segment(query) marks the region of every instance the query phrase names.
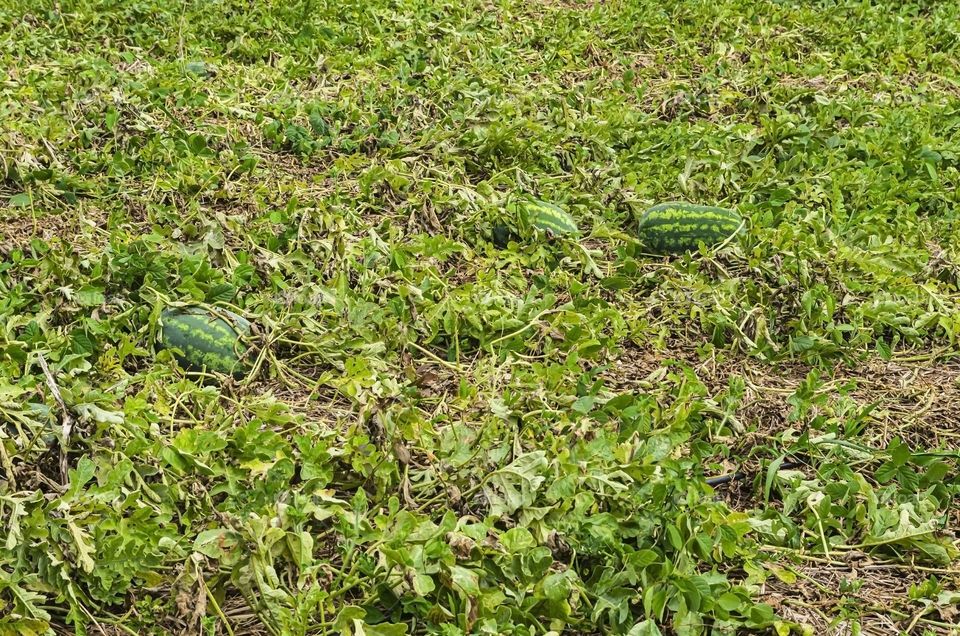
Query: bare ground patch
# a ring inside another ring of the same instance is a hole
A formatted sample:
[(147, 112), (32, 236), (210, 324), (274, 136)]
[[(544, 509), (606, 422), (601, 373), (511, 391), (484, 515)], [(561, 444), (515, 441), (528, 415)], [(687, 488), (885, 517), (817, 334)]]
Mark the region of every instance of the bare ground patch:
[[(760, 599), (772, 605), (782, 618), (810, 627), (817, 636), (904, 634), (957, 635), (960, 631), (960, 614), (954, 604), (936, 605), (910, 600), (910, 589), (933, 576), (944, 591), (960, 588), (960, 569), (927, 568), (911, 564), (885, 563), (856, 550), (825, 558), (797, 554), (798, 563), (790, 564), (792, 556), (780, 555), (780, 565), (788, 565), (796, 573), (796, 581), (790, 583), (771, 577), (760, 590)], [(837, 419), (872, 407), (857, 440), (882, 451), (893, 437), (900, 437), (916, 450), (935, 449), (960, 450), (960, 364), (939, 354), (912, 352), (887, 360), (871, 358), (856, 366), (839, 365), (821, 374), (814, 393), (816, 406), (805, 420), (824, 412)], [(661, 378), (662, 370), (676, 362), (692, 369), (714, 397), (726, 391), (732, 378), (742, 378), (746, 390), (735, 414), (746, 429), (732, 448), (732, 455), (744, 458), (754, 446), (765, 444), (789, 427), (799, 428), (802, 422), (790, 420), (794, 407), (789, 400), (809, 377), (811, 366), (793, 362), (771, 364), (736, 354), (706, 356), (684, 342), (660, 351), (626, 343), (606, 374), (608, 385), (621, 390), (643, 390), (641, 385)], [(748, 478), (734, 479), (717, 487), (717, 495), (735, 510), (750, 510), (762, 505), (752, 475), (761, 468), (757, 461), (744, 461), (736, 468), (728, 459), (729, 471), (740, 469)], [(951, 510), (947, 528), (960, 528), (960, 510)]]
[(108, 215), (102, 210), (89, 206), (76, 207), (60, 212), (36, 212), (26, 208), (14, 208), (0, 205), (0, 255), (8, 255), (13, 249), (21, 249), (26, 246), (35, 238), (47, 242), (58, 240), (68, 244), (75, 244), (77, 237), (86, 236), (92, 231), (105, 230)]
[(856, 633), (852, 619), (859, 621), (863, 635), (910, 634), (954, 635), (958, 633), (958, 609), (952, 604), (923, 604), (909, 599), (910, 589), (935, 576), (944, 590), (955, 590), (960, 582), (960, 571), (928, 569), (924, 571), (908, 565), (878, 563), (863, 554), (852, 553), (844, 562), (822, 559), (817, 562), (791, 565), (790, 569), (796, 576), (796, 581), (787, 582), (772, 577), (762, 586), (761, 595), (784, 618), (813, 628), (816, 635), (843, 636)]
[[(930, 353), (904, 355), (888, 360), (871, 358), (856, 366), (839, 363), (829, 370), (818, 370), (819, 378), (815, 384), (815, 407), (811, 416), (827, 412), (838, 418), (852, 411), (869, 409), (868, 424), (861, 435), (875, 448), (882, 448), (897, 435), (916, 448), (960, 450), (960, 362)], [(701, 356), (693, 346), (685, 343), (662, 352), (627, 343), (607, 373), (608, 385), (622, 390), (634, 388), (672, 361), (690, 366), (713, 396), (724, 392), (734, 377), (742, 379), (746, 389), (735, 416), (746, 429), (746, 435), (768, 438), (802, 422), (790, 421), (794, 407), (790, 401), (810, 375), (812, 367), (798, 362), (767, 363), (747, 356), (724, 354), (711, 357)]]

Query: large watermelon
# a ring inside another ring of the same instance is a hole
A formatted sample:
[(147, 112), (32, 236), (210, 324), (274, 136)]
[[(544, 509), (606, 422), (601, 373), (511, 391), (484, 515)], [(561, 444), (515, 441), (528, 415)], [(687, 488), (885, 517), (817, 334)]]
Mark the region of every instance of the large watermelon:
[(210, 371), (242, 377), (249, 369), (248, 361), (244, 359), (248, 348), (244, 338), (250, 335), (250, 323), (243, 317), (222, 309), (208, 311), (197, 307), (165, 309), (161, 314), (161, 347), (172, 350), (177, 361), (186, 369), (192, 371)]
[(645, 249), (653, 254), (677, 254), (698, 249), (698, 245), (701, 241), (708, 246), (716, 245), (728, 239), (743, 227), (743, 220), (740, 214), (734, 210), (712, 206), (698, 205), (682, 202), (668, 202), (656, 205), (648, 209), (641, 215), (639, 223), (639, 237)]
[(579, 234), (579, 229), (573, 217), (559, 206), (543, 201), (534, 199), (523, 203), (523, 207), (528, 221), (531, 226), (542, 231), (547, 231), (558, 235)]

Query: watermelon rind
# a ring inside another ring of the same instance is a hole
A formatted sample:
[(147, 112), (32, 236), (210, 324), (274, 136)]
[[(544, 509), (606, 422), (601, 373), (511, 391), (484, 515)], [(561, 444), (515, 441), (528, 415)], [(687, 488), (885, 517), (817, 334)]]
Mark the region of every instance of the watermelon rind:
[(542, 231), (560, 235), (571, 235), (579, 233), (579, 229), (573, 217), (561, 207), (551, 203), (535, 199), (524, 204), (524, 209), (529, 223), (532, 227)]
[(185, 370), (195, 372), (207, 371), (242, 377), (250, 370), (245, 355), (248, 347), (244, 339), (250, 335), (251, 325), (246, 319), (232, 312), (222, 309), (206, 310), (200, 307), (167, 308), (161, 314), (161, 347), (171, 350), (176, 360)]
[(639, 222), (639, 237), (646, 251), (659, 255), (673, 255), (697, 250), (700, 242), (710, 247), (724, 242), (743, 228), (743, 218), (737, 211), (727, 208), (674, 201), (657, 204), (647, 209), (641, 216)]

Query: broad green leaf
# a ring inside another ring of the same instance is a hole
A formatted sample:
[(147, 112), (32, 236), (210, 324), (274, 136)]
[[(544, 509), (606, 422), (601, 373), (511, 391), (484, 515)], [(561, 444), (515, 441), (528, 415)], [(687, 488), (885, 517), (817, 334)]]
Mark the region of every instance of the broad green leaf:
[(745, 602), (738, 596), (730, 592), (726, 592), (716, 599), (716, 603), (723, 609), (731, 612), (743, 609)]
[(451, 566), (450, 571), (451, 581), (455, 589), (468, 596), (473, 597), (480, 595), (479, 581), (479, 577), (477, 573), (470, 569), (459, 566)]
[(662, 632), (652, 620), (648, 619), (634, 625), (627, 633), (627, 636), (662, 636)]
[(10, 207), (26, 207), (31, 205), (32, 201), (31, 195), (25, 192), (12, 195), (8, 200)]
[(193, 550), (211, 558), (220, 559), (228, 552), (234, 548), (237, 542), (232, 536), (231, 532), (223, 528), (215, 528), (200, 532), (194, 541)]
[(354, 619), (353, 624), (353, 636), (404, 636), (407, 632), (407, 624), (391, 624), (383, 623), (371, 625), (359, 619)]
[(237, 292), (235, 287), (228, 283), (219, 283), (210, 287), (206, 294), (206, 302), (213, 304), (216, 303), (232, 302)]
[(92, 307), (99, 306), (105, 303), (105, 296), (102, 288), (87, 285), (76, 291), (74, 296), (78, 303), (84, 306)]

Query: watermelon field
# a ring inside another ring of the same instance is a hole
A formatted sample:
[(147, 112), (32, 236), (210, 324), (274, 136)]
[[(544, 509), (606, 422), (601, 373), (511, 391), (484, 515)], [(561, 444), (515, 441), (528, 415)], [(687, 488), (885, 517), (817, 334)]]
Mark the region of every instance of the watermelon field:
[(496, 636), (960, 635), (960, 3), (930, 0), (255, 0), (0, 0), (0, 635)]

